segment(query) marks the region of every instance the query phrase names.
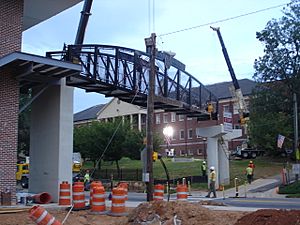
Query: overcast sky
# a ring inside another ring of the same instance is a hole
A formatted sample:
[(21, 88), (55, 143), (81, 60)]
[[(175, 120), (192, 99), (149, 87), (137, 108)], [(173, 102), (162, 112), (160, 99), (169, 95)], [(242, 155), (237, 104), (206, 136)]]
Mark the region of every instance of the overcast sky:
[[(286, 0), (216, 0), (212, 1), (190, 0), (94, 0), (92, 8), (92, 14), (89, 20), (84, 43), (89, 44), (101, 44), (116, 45), (145, 51), (144, 38), (149, 37), (152, 31), (157, 34), (157, 46), (159, 50), (176, 52), (175, 58), (186, 64), (186, 70), (204, 84), (210, 84), (225, 81), (231, 81), (216, 33), (210, 29), (208, 25), (168, 35), (163, 35), (168, 33), (253, 12), (290, 2)], [(263, 46), (256, 38), (256, 32), (261, 31), (272, 18), (281, 18), (283, 6), (215, 24), (213, 26), (221, 27), (221, 32), (238, 80), (246, 77), (251, 79), (254, 72), (253, 65), (254, 60), (263, 54)], [(45, 56), (45, 51), (52, 51), (61, 50), (64, 43), (73, 44), (75, 38), (83, 2), (46, 21), (31, 28), (23, 33), (23, 46), (22, 51)], [(91, 93), (86, 93), (82, 90), (76, 89), (74, 97), (74, 113), (95, 105), (110, 101), (101, 94)]]

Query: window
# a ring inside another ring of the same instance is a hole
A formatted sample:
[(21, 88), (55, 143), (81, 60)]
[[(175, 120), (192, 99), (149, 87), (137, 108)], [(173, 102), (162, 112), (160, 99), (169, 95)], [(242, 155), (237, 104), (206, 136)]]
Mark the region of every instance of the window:
[(184, 121), (184, 115), (179, 115), (179, 121)]
[(168, 114), (163, 114), (163, 121), (164, 123), (168, 123)]
[(193, 120), (193, 118), (191, 117), (187, 117), (187, 120)]
[(241, 126), (239, 124), (235, 124), (234, 127), (234, 129), (241, 129)]
[(176, 122), (176, 113), (172, 112), (171, 115), (171, 122)]
[(190, 156), (194, 155), (193, 150), (188, 150), (188, 155)]
[(156, 124), (160, 124), (160, 114), (156, 114)]
[(178, 139), (183, 140), (184, 138), (184, 130), (180, 130), (180, 137), (179, 135), (180, 138)]
[(171, 137), (170, 136), (171, 140), (176, 140), (174, 131)]
[(230, 108), (229, 105), (224, 105), (223, 108), (223, 112), (230, 112)]
[(185, 151), (184, 150), (180, 150), (180, 156), (185, 156)]
[(194, 130), (190, 129), (188, 131), (188, 139), (192, 139), (193, 135), (193, 131)]
[(233, 106), (233, 114), (239, 114), (239, 108), (238, 103), (234, 103)]

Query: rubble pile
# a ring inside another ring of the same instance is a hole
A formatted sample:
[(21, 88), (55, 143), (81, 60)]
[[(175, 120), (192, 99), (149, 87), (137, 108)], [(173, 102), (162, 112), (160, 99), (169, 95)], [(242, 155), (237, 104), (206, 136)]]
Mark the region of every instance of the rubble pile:
[(239, 219), (235, 224), (236, 225), (254, 225), (252, 224), (259, 225), (273, 225), (277, 224), (284, 225), (300, 225), (300, 211), (298, 210), (280, 210), (266, 209), (262, 209), (264, 210), (259, 210), (252, 213), (246, 215)]
[(167, 225), (181, 225), (196, 225), (203, 224), (216, 225), (220, 224), (225, 225), (231, 225), (235, 223), (239, 218), (246, 214), (241, 212), (236, 213), (232, 212), (220, 212), (212, 211), (202, 206), (198, 203), (194, 203), (175, 201), (171, 202), (159, 201), (154, 202), (141, 204), (130, 213), (128, 217), (128, 221), (126, 225), (160, 225), (158, 224)]

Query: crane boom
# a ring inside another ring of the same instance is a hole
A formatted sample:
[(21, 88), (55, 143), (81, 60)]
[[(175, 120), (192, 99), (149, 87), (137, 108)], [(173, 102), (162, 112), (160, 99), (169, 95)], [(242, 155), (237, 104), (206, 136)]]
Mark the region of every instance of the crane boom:
[(248, 112), (240, 86), (237, 79), (233, 68), (231, 62), (226, 48), (221, 34), (220, 29), (219, 27), (210, 27), (215, 31), (216, 31), (221, 45), (223, 54), (228, 68), (229, 72), (231, 76), (234, 88), (234, 94), (238, 104), (240, 117), (241, 119), (245, 117), (244, 114)]
[(93, 0), (85, 0), (84, 4), (83, 9), (81, 12), (81, 16), (78, 27), (75, 41), (74, 45), (79, 45), (83, 44), (85, 32), (87, 25), (89, 17), (92, 14), (90, 13)]

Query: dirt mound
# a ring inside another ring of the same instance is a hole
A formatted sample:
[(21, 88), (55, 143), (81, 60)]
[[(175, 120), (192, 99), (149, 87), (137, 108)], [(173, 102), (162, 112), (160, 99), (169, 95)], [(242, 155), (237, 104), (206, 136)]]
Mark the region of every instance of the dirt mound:
[(239, 219), (235, 225), (278, 225), (276, 224), (285, 225), (299, 225), (300, 223), (300, 211), (298, 210), (277, 210), (266, 209), (262, 210), (259, 210), (255, 212), (246, 215)]
[(154, 202), (146, 203), (141, 204), (130, 213), (128, 217), (128, 225), (153, 224), (161, 224), (165, 225), (174, 224), (174, 220), (180, 221), (184, 225), (200, 225), (198, 224), (217, 225), (221, 224), (224, 225), (230, 225), (234, 224), (237, 220), (237, 219), (246, 214), (239, 212), (240, 213), (228, 212), (220, 211), (217, 213), (206, 208), (197, 203), (182, 202), (176, 201), (169, 202), (159, 201)]

